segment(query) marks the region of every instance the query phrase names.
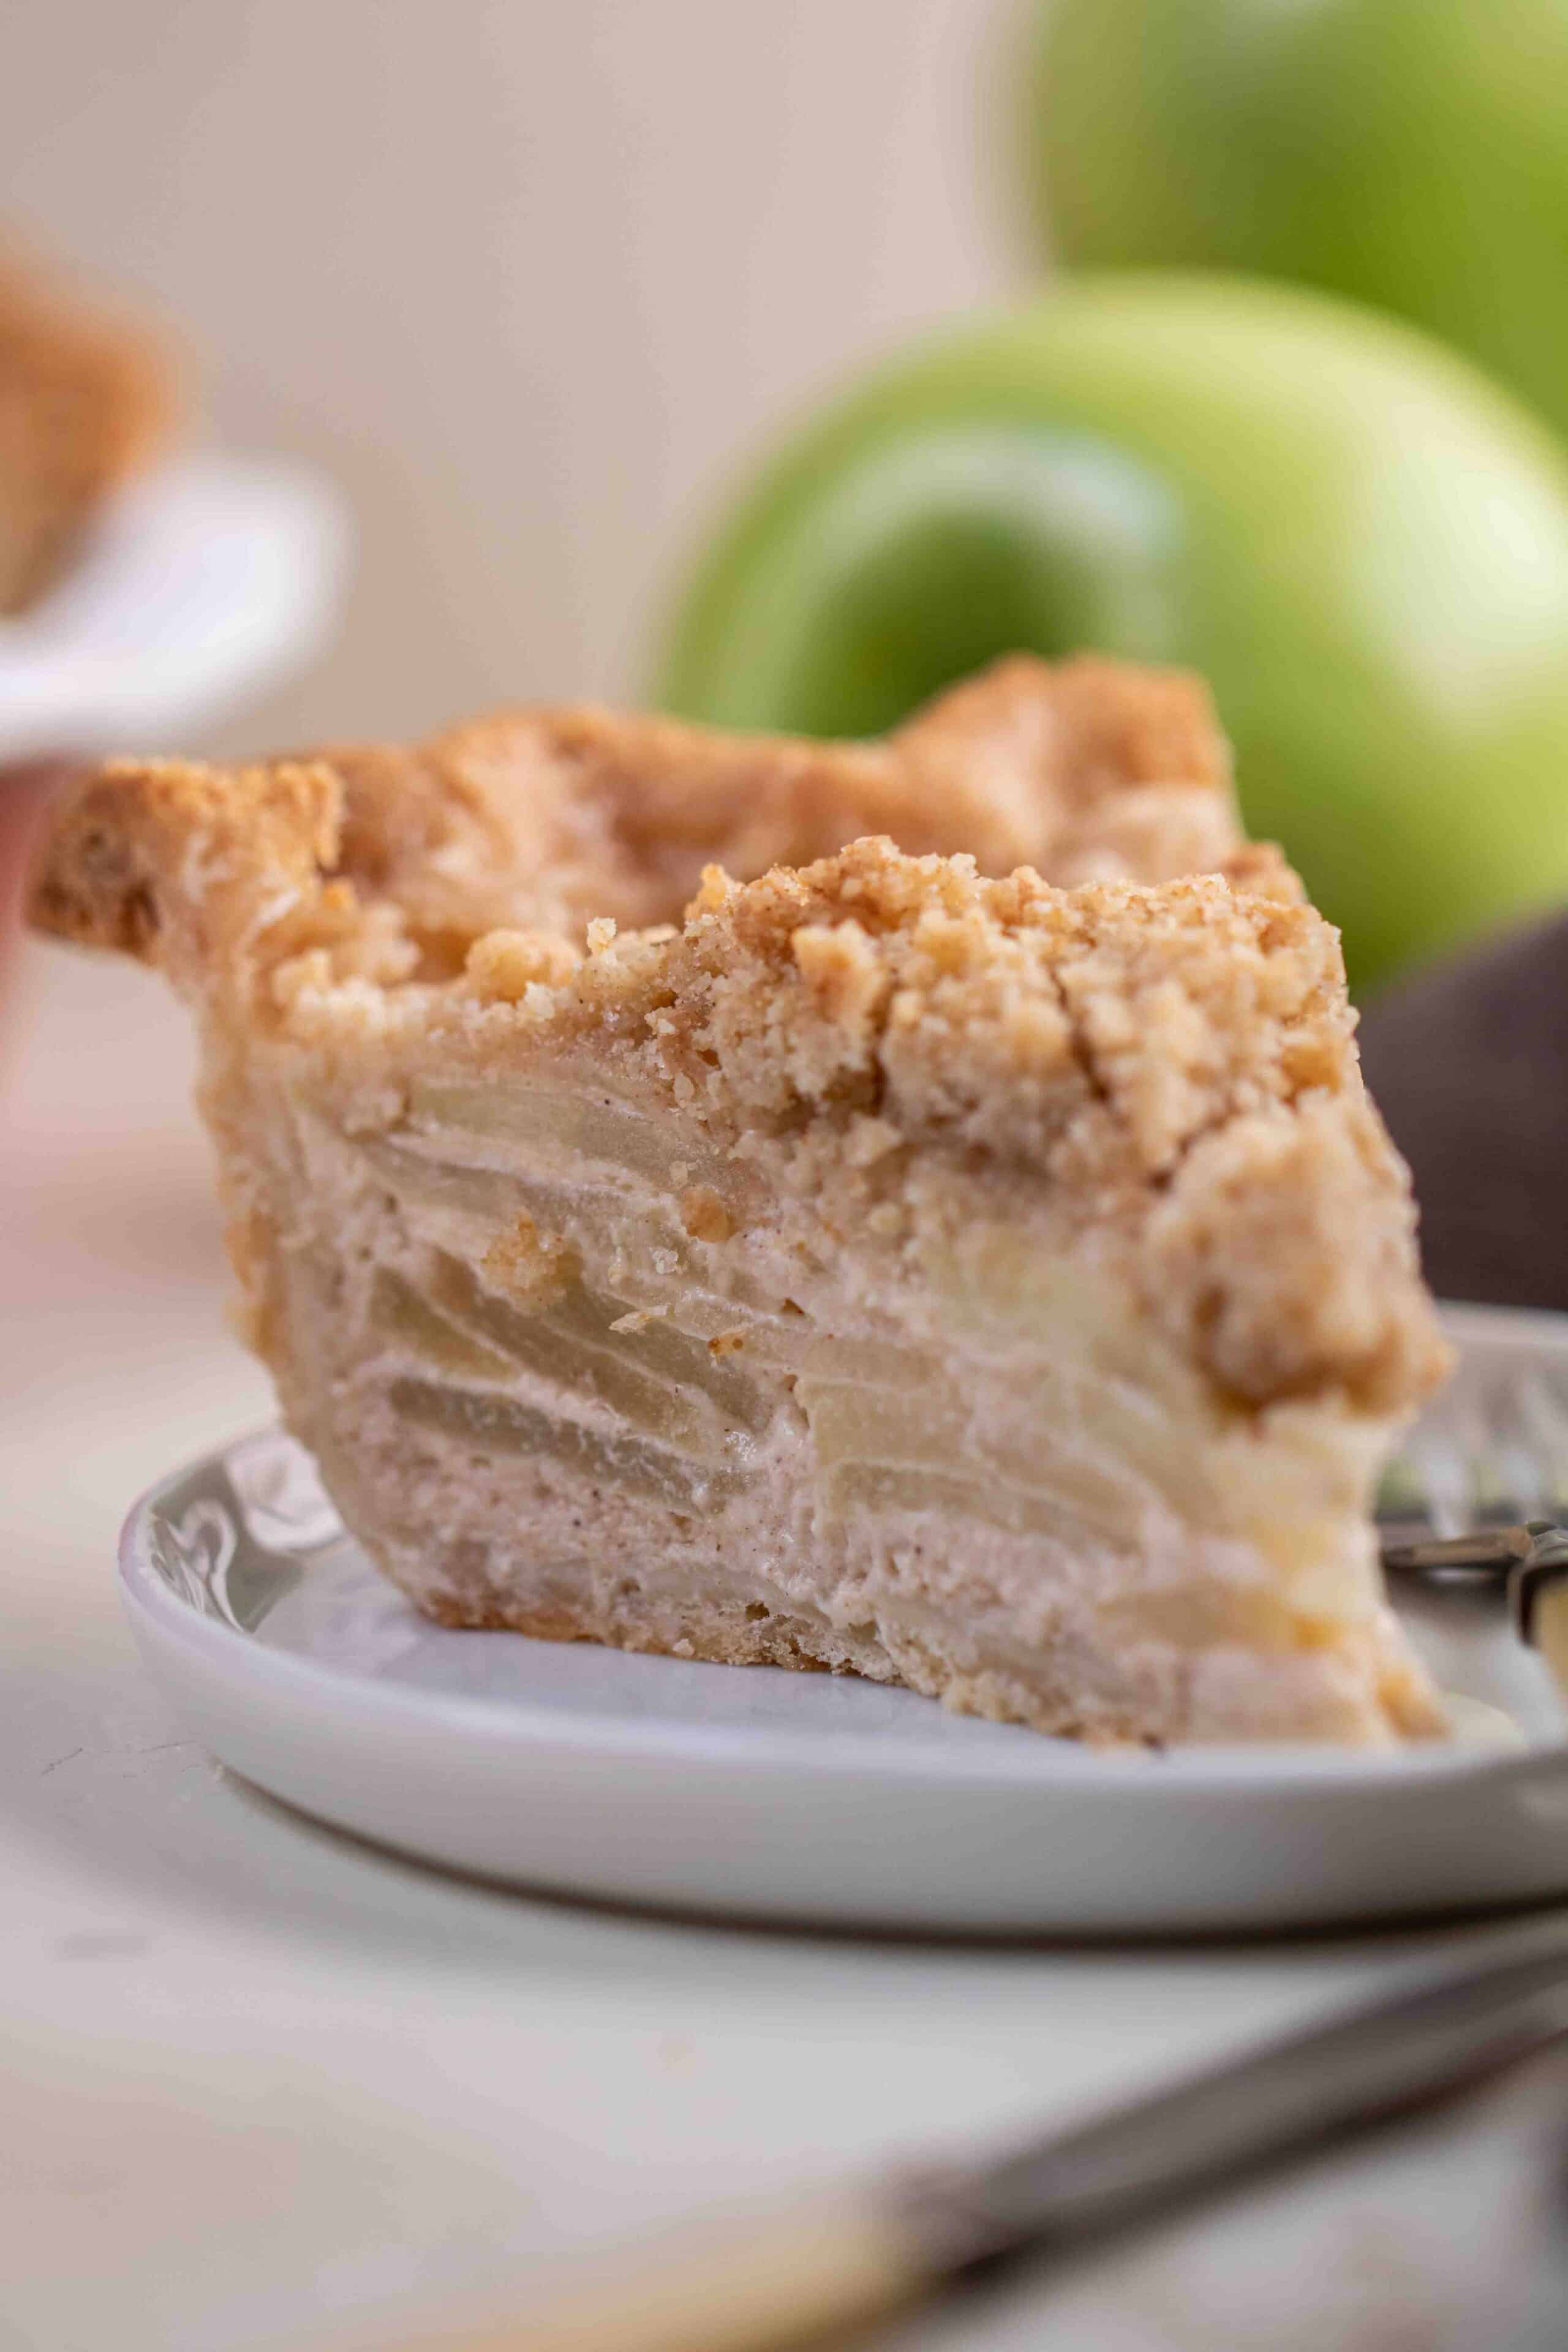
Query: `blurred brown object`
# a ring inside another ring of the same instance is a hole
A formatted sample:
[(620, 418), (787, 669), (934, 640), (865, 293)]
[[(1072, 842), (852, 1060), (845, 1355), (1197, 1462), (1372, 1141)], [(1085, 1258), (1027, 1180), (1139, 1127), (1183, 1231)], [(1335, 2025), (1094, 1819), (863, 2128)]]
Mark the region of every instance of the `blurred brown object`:
[(71, 771), (69, 762), (44, 761), (0, 769), (0, 1008), (3, 1012), (11, 959), (20, 933), (25, 879), (35, 836), (48, 794)]
[(173, 436), (179, 407), (174, 355), (158, 335), (93, 304), (7, 241), (0, 241), (0, 615), (19, 614), (56, 583), (102, 502)]
[(1446, 961), (1375, 998), (1363, 1018), (1360, 1045), (1367, 1081), (1400, 1150), (1411, 1163), (1421, 1213), (1421, 1246), (1427, 1278), (1441, 1297), (1488, 1303), (1568, 1309), (1568, 913)]

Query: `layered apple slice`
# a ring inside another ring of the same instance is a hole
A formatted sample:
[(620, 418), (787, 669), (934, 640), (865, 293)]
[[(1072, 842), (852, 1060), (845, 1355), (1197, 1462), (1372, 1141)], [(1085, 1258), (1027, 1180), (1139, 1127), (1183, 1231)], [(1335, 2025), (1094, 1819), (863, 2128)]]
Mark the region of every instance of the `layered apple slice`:
[(1365, 1511), (1387, 1429), (1335, 1402), (1256, 1408), (1227, 1396), (1148, 1326), (1122, 1279), (1050, 1249), (1029, 1223), (981, 1215), (924, 1245), (847, 1254), (787, 1171), (798, 1139), (738, 1141), (542, 1062), (529, 1076), (411, 1075), (395, 1120), (370, 1130), (333, 1125), (314, 1092), (290, 1113), (314, 1232), (303, 1253), (331, 1273), (289, 1288), (289, 1394), (368, 1540), (424, 1607), (453, 1622), (591, 1638), (735, 1662), (809, 1664), (901, 1679), (993, 1714), (1122, 1735), (1155, 1709), (1172, 1734), (1201, 1723), (1244, 1663), (1277, 1728), (1384, 1738), (1436, 1718), (1382, 1609)]

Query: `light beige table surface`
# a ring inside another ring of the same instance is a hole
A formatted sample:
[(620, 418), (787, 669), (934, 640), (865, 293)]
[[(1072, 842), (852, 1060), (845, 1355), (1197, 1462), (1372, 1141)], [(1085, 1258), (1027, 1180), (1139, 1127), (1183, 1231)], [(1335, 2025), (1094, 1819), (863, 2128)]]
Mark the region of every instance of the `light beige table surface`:
[[(187, 1740), (134, 1657), (113, 1593), (112, 1545), (126, 1503), (160, 1471), (268, 1414), (266, 1381), (226, 1335), (204, 1148), (184, 1108), (185, 1036), (157, 987), (132, 971), (32, 950), (0, 1033), (0, 2344), (8, 2352), (214, 2352), (398, 2343), (426, 2321), (525, 2304), (541, 2268), (700, 2202), (898, 2150), (955, 2145), (1147, 2083), (1436, 1954), (1519, 1933), (1517, 1925), (1350, 1941), (1176, 1951), (962, 1948), (776, 1936), (591, 1911), (448, 1881), (310, 1826), (224, 1774)], [(898, 2338), (950, 2347), (1467, 2345), (1514, 2299), (1517, 2344), (1555, 2344), (1539, 2221), (1531, 2200), (1543, 2115), (1539, 2090), (1481, 2128), (1447, 2135), (1079, 2281)]]

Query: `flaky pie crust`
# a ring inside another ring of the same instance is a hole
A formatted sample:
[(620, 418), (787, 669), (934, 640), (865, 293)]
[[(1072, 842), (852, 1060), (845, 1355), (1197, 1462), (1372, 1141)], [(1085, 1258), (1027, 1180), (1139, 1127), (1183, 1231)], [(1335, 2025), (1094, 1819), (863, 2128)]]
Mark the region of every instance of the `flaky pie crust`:
[[(847, 1108), (898, 1144), (943, 1138), (1051, 1190), (1067, 1226), (1107, 1229), (1153, 1318), (1226, 1393), (1254, 1404), (1335, 1391), (1380, 1414), (1411, 1411), (1447, 1360), (1418, 1270), (1409, 1181), (1361, 1083), (1337, 939), (1277, 851), (1242, 837), (1223, 742), (1204, 688), (1189, 677), (1084, 658), (1054, 667), (1019, 656), (947, 694), (883, 742), (847, 745), (736, 735), (594, 709), (531, 709), (487, 719), (409, 749), (358, 745), (247, 767), (120, 761), (84, 778), (58, 813), (33, 890), (33, 919), (46, 930), (157, 961), (219, 1028), (366, 1036), (414, 1022), (493, 1054), (512, 1033), (605, 1038), (605, 1050), (718, 1100), (731, 1121), (830, 1113), (824, 1150), (840, 1150)], [(885, 1150), (872, 1202), (885, 1212), (900, 1161)]]

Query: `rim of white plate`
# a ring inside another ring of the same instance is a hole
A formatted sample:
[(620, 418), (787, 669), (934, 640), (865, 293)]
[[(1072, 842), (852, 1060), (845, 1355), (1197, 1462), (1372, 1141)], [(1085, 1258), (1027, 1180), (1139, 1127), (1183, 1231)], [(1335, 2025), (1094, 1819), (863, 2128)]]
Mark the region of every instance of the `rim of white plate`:
[(213, 717), (310, 659), (336, 617), (347, 575), (353, 532), (344, 502), (330, 480), (300, 461), (211, 448), (181, 454), (126, 488), (98, 520), (70, 571), (33, 609), (0, 622), (0, 757), (8, 761), (132, 749)]

